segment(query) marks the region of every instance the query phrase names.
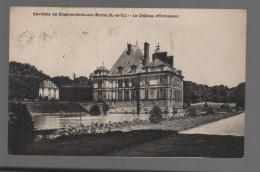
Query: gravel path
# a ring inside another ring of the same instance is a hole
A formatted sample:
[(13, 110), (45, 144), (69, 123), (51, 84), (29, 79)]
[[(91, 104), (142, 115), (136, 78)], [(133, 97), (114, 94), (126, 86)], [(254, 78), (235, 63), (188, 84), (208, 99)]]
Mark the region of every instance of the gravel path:
[(231, 117), (214, 122), (208, 124), (202, 125), (198, 127), (180, 132), (180, 133), (185, 134), (200, 134), (219, 135), (227, 135), (244, 136), (245, 115), (245, 113), (242, 113), (242, 114)]

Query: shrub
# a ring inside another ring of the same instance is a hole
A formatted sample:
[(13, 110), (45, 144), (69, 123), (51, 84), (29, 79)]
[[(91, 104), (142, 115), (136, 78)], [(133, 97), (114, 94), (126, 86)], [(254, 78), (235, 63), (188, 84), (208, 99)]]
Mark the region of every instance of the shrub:
[(220, 105), (221, 112), (222, 111), (227, 112), (231, 112), (232, 111), (229, 105), (230, 104), (224, 104)]
[(207, 102), (205, 102), (204, 107), (204, 108), (208, 108), (208, 106)]
[(52, 98), (53, 99), (49, 99), (49, 102), (59, 102), (59, 100)]
[(47, 97), (46, 95), (43, 100), (46, 101), (50, 100), (49, 99), (48, 95)]
[(42, 96), (39, 96), (39, 101), (42, 101)]
[(103, 102), (102, 106), (102, 110), (104, 115), (107, 115), (107, 111), (109, 111), (109, 108), (107, 104), (105, 103), (107, 102)]
[(17, 154), (22, 153), (23, 150), (25, 150), (27, 145), (32, 142), (34, 138), (34, 134), (33, 132), (34, 128), (34, 124), (31, 116), (26, 106), (20, 103), (16, 104), (17, 103), (13, 103), (9, 109), (8, 131), (8, 141), (9, 153), (12, 154)]
[(100, 115), (101, 113), (99, 106), (96, 104), (94, 104), (90, 110), (90, 114), (96, 116)]
[(189, 110), (189, 115), (192, 116), (196, 116), (197, 114), (197, 112), (195, 108), (193, 107), (192, 106)]
[(209, 115), (214, 114), (214, 112), (212, 108), (207, 108), (206, 114), (207, 113)]
[(149, 119), (151, 123), (159, 123), (162, 119), (162, 113), (160, 107), (156, 106), (155, 105), (151, 111), (150, 110), (150, 115)]

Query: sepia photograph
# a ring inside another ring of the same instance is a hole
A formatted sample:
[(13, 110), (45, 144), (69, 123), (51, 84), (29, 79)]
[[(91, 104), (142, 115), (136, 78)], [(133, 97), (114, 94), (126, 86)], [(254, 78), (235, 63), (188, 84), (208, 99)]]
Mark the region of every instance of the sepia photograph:
[(246, 65), (246, 41), (247, 11), (242, 9), (142, 8), (107, 8), (43, 7), (17, 7), (10, 7), (9, 62), (8, 105), (8, 154), (13, 155), (93, 156), (130, 157), (194, 157), (217, 158), (244, 158), (244, 150)]

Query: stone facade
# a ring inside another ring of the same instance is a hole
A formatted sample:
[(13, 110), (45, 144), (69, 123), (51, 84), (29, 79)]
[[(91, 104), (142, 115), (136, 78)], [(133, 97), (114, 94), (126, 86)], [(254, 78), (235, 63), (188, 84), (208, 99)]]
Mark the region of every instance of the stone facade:
[(112, 68), (111, 71), (103, 66), (97, 68), (91, 76), (93, 83), (93, 100), (98, 103), (105, 101), (110, 107), (110, 113), (148, 113), (155, 106), (159, 106), (163, 112), (166, 110), (171, 113), (174, 108), (183, 108), (183, 78), (181, 70), (176, 70), (173, 66), (173, 56), (167, 56), (167, 52), (160, 52), (159, 45), (157, 47), (153, 55), (153, 61), (149, 63), (149, 44), (144, 42), (144, 55), (138, 46), (129, 44)]

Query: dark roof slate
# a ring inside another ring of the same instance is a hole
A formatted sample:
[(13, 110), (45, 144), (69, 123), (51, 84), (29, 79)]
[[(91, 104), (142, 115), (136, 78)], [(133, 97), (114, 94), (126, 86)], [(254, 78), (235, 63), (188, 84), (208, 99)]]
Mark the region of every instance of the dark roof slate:
[(40, 88), (53, 88), (58, 89), (58, 88), (52, 81), (48, 80), (44, 80), (40, 85)]
[(171, 67), (169, 64), (164, 62), (159, 59), (155, 59), (155, 60), (149, 63), (148, 65), (149, 67), (153, 67), (166, 66), (170, 66)]
[(123, 67), (124, 74), (129, 74), (129, 70), (131, 66), (135, 65), (138, 68), (142, 67), (140, 60), (143, 60), (143, 54), (140, 48), (136, 45), (132, 45), (131, 48), (130, 54), (129, 55), (127, 54), (128, 48), (126, 48), (115, 63), (111, 69), (111, 75), (116, 75), (118, 68), (119, 67)]

